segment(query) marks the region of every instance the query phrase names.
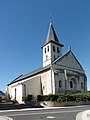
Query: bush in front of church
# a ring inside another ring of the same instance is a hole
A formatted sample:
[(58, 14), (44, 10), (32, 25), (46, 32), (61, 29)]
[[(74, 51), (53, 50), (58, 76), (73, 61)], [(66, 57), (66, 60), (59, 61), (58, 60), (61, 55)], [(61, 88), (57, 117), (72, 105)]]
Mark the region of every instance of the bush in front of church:
[(37, 100), (40, 101), (44, 101), (43, 95), (37, 95)]
[(64, 94), (60, 94), (58, 98), (57, 97), (57, 102), (66, 102), (67, 100), (67, 96)]
[(85, 102), (90, 101), (90, 95), (81, 93), (71, 94), (67, 94), (62, 93), (53, 95), (52, 94), (48, 95), (38, 95), (37, 98), (38, 101), (46, 101), (59, 102), (63, 102), (74, 101), (78, 102), (82, 101)]
[(33, 100), (33, 95), (29, 95), (29, 93), (26, 98), (26, 101), (30, 101)]
[(88, 101), (88, 95), (86, 94), (76, 94), (76, 101), (79, 102), (81, 101), (86, 102)]
[(37, 95), (37, 100), (40, 101), (55, 101), (53, 102), (57, 101), (57, 100), (59, 96), (60, 95), (54, 95), (50, 94), (48, 95)]

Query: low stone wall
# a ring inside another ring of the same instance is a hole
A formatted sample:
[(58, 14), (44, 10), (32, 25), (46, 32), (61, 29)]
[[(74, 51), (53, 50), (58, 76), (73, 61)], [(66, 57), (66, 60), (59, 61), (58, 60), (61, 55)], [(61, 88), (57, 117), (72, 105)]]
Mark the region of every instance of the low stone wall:
[(41, 105), (44, 107), (60, 107), (69, 106), (73, 106), (86, 105), (90, 105), (90, 101), (85, 102), (81, 101), (81, 102), (72, 101), (59, 103), (60, 102), (55, 102), (47, 101), (43, 101), (45, 102), (41, 102)]

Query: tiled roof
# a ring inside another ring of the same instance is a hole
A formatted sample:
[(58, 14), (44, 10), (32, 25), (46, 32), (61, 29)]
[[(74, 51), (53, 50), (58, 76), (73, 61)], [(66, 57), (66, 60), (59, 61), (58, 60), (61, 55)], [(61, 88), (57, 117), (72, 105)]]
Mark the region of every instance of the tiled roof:
[(50, 42), (53, 42), (61, 46), (62, 47), (65, 45), (60, 44), (57, 36), (53, 27), (52, 22), (50, 22), (48, 33), (46, 39), (45, 45), (44, 46)]
[(19, 81), (23, 81), (22, 80), (33, 76), (43, 72), (44, 71), (48, 70), (49, 68), (50, 70), (50, 65), (43, 67), (41, 67), (35, 70), (24, 75), (21, 75), (15, 79), (10, 83), (7, 85), (10, 85)]

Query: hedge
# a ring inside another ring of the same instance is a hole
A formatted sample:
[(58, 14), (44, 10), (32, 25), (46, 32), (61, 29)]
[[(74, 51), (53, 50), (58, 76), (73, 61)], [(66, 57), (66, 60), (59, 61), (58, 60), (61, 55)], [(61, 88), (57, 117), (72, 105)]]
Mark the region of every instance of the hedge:
[(29, 95), (29, 93), (26, 98), (26, 101), (31, 101), (33, 99), (33, 95)]
[(37, 98), (38, 101), (49, 101), (60, 102), (73, 101), (78, 101), (76, 102), (84, 101), (82, 102), (90, 101), (90, 94), (79, 93), (73, 94), (68, 94), (60, 93), (62, 94), (58, 94), (52, 95), (53, 94), (47, 95), (38, 95)]

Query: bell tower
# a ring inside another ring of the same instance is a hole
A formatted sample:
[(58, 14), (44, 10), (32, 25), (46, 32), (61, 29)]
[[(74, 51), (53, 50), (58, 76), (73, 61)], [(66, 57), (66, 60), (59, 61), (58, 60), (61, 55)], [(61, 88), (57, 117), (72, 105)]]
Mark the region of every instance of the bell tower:
[(54, 29), (52, 23), (52, 21), (50, 21), (50, 23), (47, 36), (46, 39), (46, 41), (42, 48), (43, 48), (43, 67), (44, 67), (50, 64), (59, 57), (62, 56), (62, 47), (65, 45), (60, 44)]

